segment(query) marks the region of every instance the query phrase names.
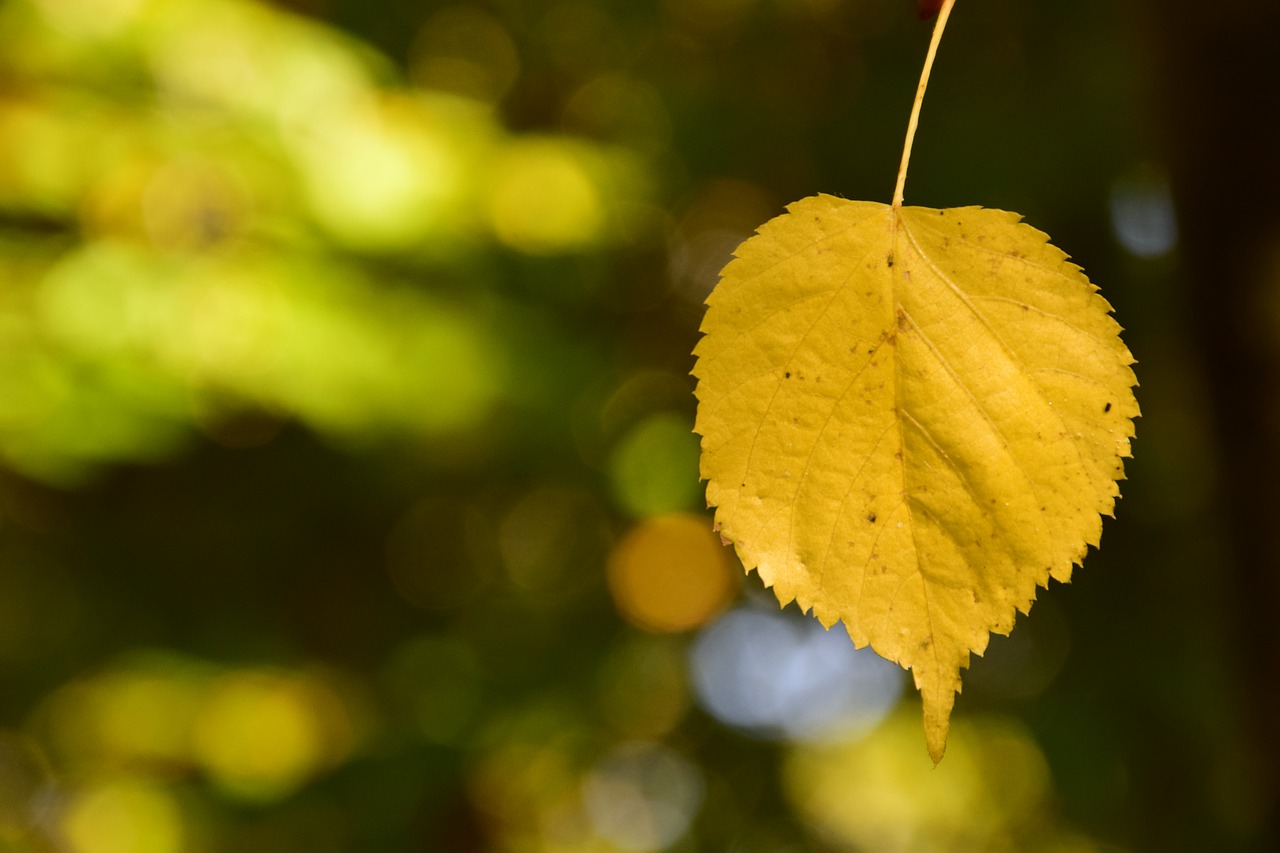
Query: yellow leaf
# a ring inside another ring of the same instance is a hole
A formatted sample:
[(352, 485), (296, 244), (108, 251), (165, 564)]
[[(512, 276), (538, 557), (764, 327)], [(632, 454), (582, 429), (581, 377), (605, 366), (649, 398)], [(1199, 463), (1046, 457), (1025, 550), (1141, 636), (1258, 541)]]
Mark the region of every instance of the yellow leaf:
[(974, 207), (943, 210), (848, 201), (821, 194), (798, 202), (741, 245), (711, 296), (695, 355), (702, 473), (721, 534), (785, 604), (794, 599), (827, 626), (842, 620), (854, 641), (911, 670), (923, 698), (927, 746), (935, 762), (941, 759), (961, 668), (985, 649), (991, 632), (1008, 633), (1050, 577), (1065, 582), (1101, 533), (1101, 514), (1111, 514), (1138, 412), (1130, 356), (1106, 302), (1079, 269), (1016, 214)]

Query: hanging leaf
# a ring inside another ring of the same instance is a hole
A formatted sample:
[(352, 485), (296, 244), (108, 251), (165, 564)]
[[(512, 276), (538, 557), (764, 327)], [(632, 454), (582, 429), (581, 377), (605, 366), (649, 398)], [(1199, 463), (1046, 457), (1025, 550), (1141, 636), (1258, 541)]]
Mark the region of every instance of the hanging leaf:
[(910, 117), (892, 206), (819, 196), (797, 202), (741, 246), (709, 299), (696, 364), (701, 470), (720, 533), (785, 603), (794, 600), (828, 626), (841, 619), (853, 640), (910, 669), (923, 699), (927, 747), (936, 764), (942, 757), (961, 668), (985, 649), (991, 632), (1007, 633), (1051, 577), (1064, 582), (1101, 534), (1101, 514), (1111, 514), (1138, 412), (1130, 357), (1104, 298), (1067, 257), (1015, 214), (975, 207), (945, 210), (903, 206), (904, 184), (927, 82), (954, 0), (919, 5), (938, 14)]
[(794, 600), (828, 626), (843, 621), (855, 643), (911, 669), (923, 699), (927, 745), (935, 762), (941, 759), (961, 668), (985, 649), (991, 632), (1007, 633), (1051, 577), (1064, 582), (1102, 532), (1100, 515), (1112, 513), (1137, 414), (1131, 359), (1106, 302), (1079, 269), (1015, 214), (976, 207), (944, 210), (850, 201), (822, 195), (798, 201), (740, 247), (709, 299), (695, 364), (702, 473), (721, 534), (784, 603)]

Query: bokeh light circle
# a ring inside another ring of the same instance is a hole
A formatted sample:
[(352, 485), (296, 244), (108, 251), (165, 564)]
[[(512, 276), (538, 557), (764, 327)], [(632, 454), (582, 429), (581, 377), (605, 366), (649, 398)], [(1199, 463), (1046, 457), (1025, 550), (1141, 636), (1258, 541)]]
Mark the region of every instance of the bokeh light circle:
[(627, 621), (646, 630), (661, 632), (676, 632), (688, 630), (706, 622), (727, 605), (735, 588), (735, 576), (724, 547), (714, 535), (709, 518), (691, 514), (675, 513), (646, 519), (630, 531), (616, 546), (610, 556), (607, 573), (610, 591), (616, 607)]
[(837, 732), (847, 735), (869, 729), (890, 711), (902, 693), (903, 670), (866, 648), (856, 650), (842, 626), (826, 630), (816, 620), (789, 613), (767, 611), (748, 606), (732, 610), (702, 631), (690, 650), (693, 684), (702, 707), (722, 722), (764, 738), (801, 740), (820, 739)]

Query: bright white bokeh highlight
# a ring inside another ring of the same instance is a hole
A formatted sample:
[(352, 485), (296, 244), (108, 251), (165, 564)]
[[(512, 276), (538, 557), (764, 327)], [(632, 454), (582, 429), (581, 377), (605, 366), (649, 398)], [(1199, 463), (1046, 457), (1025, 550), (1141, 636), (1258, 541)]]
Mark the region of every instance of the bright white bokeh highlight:
[(1119, 243), (1130, 253), (1141, 258), (1158, 258), (1168, 254), (1175, 248), (1178, 240), (1176, 213), (1169, 183), (1166, 177), (1155, 167), (1143, 166), (1114, 182), (1110, 193), (1109, 206), (1113, 233)]
[(583, 787), (583, 804), (591, 826), (597, 835), (624, 850), (640, 853), (661, 850), (672, 845), (686, 833), (702, 802), (704, 785), (700, 770), (677, 752), (659, 743), (637, 741), (620, 745), (600, 761), (586, 778)]
[(816, 620), (789, 612), (772, 612), (750, 606), (733, 610), (702, 631), (691, 648), (690, 673), (700, 705), (720, 721), (766, 739), (793, 740), (818, 740), (829, 736), (854, 737), (875, 725), (892, 709), (903, 691), (903, 670), (867, 649), (856, 649), (841, 624), (826, 631)]

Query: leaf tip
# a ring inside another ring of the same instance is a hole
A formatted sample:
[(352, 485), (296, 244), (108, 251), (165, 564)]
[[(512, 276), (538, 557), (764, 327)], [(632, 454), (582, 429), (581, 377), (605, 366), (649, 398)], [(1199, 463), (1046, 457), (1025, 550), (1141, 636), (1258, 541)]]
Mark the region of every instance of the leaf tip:
[(948, 729), (949, 725), (945, 722), (941, 731), (937, 731), (926, 726), (926, 743), (929, 756), (935, 768), (940, 764), (945, 754)]
[(923, 720), (927, 750), (935, 767), (940, 763), (945, 753), (949, 731), (949, 724), (956, 693), (954, 689), (943, 688), (922, 690)]

